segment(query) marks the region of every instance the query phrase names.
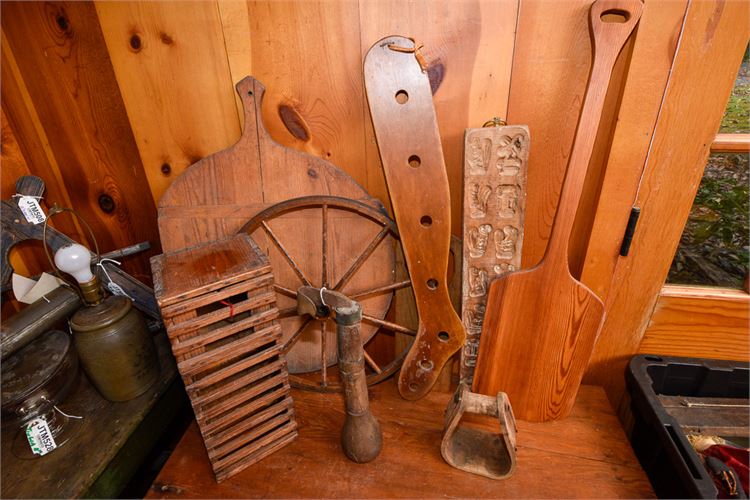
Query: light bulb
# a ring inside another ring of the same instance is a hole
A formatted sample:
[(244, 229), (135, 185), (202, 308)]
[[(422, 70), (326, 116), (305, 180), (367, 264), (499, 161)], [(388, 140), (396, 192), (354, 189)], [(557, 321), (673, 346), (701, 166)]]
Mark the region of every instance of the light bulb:
[(90, 268), (91, 254), (85, 246), (75, 243), (63, 247), (56, 251), (54, 258), (55, 265), (62, 271), (67, 273), (73, 276), (79, 284), (84, 284), (90, 282), (94, 277)]

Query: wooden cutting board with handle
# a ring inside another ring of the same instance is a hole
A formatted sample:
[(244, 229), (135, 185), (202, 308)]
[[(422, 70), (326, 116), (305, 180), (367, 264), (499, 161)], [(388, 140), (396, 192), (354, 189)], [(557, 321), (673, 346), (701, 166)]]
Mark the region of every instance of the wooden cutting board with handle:
[[(237, 83), (236, 88), (244, 107), (244, 127), (241, 137), (234, 145), (201, 159), (189, 167), (170, 185), (158, 203), (158, 223), (163, 250), (167, 253), (233, 235), (254, 216), (270, 206), (293, 198), (315, 195), (331, 195), (360, 201), (380, 211), (385, 210), (380, 202), (372, 197), (351, 177), (328, 161), (278, 144), (269, 135), (262, 119), (261, 106), (265, 88), (260, 82), (249, 76)], [(320, 207), (296, 211), (267, 223), (310, 283), (303, 282), (268, 235), (259, 229), (251, 235), (270, 259), (276, 284), (295, 291), (301, 285), (328, 286), (337, 283), (382, 229), (377, 223), (340, 210), (330, 210), (325, 227)], [(326, 343), (321, 342), (321, 328), (317, 321), (301, 327), (305, 320), (299, 317), (281, 317), (284, 341), (291, 337), (299, 328), (303, 328), (300, 339), (286, 356), (291, 373), (311, 372), (321, 368), (321, 348), (325, 344), (327, 365), (336, 362), (336, 332), (333, 326), (325, 327)], [(387, 238), (380, 243), (342, 289), (342, 293), (353, 293), (391, 284), (395, 279), (395, 253)], [(382, 319), (389, 308), (392, 294), (381, 294), (361, 299), (366, 314)], [(287, 293), (276, 293), (279, 310), (296, 308), (296, 300)], [(361, 331), (364, 342), (372, 337), (378, 326), (363, 323)]]
[(570, 275), (568, 260), (568, 245), (601, 117), (605, 97), (616, 58), (638, 22), (642, 8), (641, 0), (598, 0), (591, 6), (589, 18), (594, 57), (588, 85), (550, 239), (543, 259), (536, 267), (503, 275), (491, 283), (475, 373), (473, 391), (489, 395), (506, 392), (519, 419), (533, 421), (544, 421), (562, 418), (568, 415), (572, 407), (605, 315), (604, 304), (592, 291)]
[(417, 336), (404, 362), (399, 378), (399, 393), (406, 399), (418, 399), (427, 394), (436, 381), (444, 365), (463, 344), (466, 335), (462, 324), (450, 301), (447, 278), (451, 232), (449, 187), (430, 84), (424, 61), (412, 39), (391, 35), (375, 43), (365, 56), (364, 71), (366, 92), (378, 145), (416, 301), (419, 318)]

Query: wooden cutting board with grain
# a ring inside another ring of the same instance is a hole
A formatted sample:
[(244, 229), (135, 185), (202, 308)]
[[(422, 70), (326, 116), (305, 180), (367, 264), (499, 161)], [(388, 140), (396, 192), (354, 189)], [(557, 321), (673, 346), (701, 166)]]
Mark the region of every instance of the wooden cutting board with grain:
[[(280, 145), (271, 138), (262, 120), (261, 107), (265, 87), (252, 77), (246, 77), (235, 86), (244, 106), (244, 129), (238, 141), (228, 148), (206, 157), (187, 168), (168, 188), (158, 203), (158, 222), (162, 246), (165, 253), (230, 236), (263, 209), (288, 199), (313, 195), (331, 195), (357, 200), (382, 211), (384, 207), (347, 174), (328, 161)], [(299, 210), (269, 222), (289, 254), (316, 287), (322, 286), (322, 212), (319, 208)], [(335, 284), (382, 228), (378, 224), (343, 211), (328, 216), (326, 278)], [(343, 289), (342, 293), (352, 293), (394, 283), (395, 276), (395, 254), (390, 241), (383, 241), (375, 250)], [(321, 369), (321, 334), (318, 322), (312, 322), (287, 356), (290, 372), (297, 373)], [(276, 281), (293, 291), (303, 284), (280, 251), (260, 229), (252, 237), (269, 257)], [(390, 306), (391, 293), (361, 299), (364, 310), (370, 315), (382, 318)], [(284, 341), (303, 324), (297, 316), (280, 319)], [(335, 330), (332, 326), (325, 334), (329, 364), (336, 363)], [(280, 310), (296, 307), (296, 300), (287, 294), (277, 293), (277, 303)], [(361, 331), (364, 341), (374, 335), (376, 326), (363, 324)]]

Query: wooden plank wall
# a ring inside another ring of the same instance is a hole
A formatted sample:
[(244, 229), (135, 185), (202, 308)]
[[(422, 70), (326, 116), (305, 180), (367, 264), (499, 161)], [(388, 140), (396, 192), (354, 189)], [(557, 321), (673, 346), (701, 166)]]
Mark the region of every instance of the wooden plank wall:
[[(148, 239), (155, 248), (148, 254), (127, 259), (125, 269), (147, 282), (150, 278), (147, 257), (159, 251), (155, 203), (171, 182), (191, 163), (236, 141), (243, 125), (233, 84), (251, 73), (268, 87), (262, 115), (277, 142), (331, 160), (387, 205), (388, 197), (363, 88), (362, 57), (373, 43), (390, 34), (415, 36), (428, 59), (452, 196), (453, 233), (461, 234), (462, 137), (466, 127), (478, 127), (494, 116), (532, 128), (523, 265), (530, 266), (543, 257), (591, 65), (587, 13), (592, 0), (471, 0), (293, 1), (209, 0), (197, 2), (2, 2), (2, 198), (12, 196), (14, 179), (25, 172), (43, 176), (48, 186), (45, 203), (73, 206), (91, 223), (103, 252)], [(635, 40), (630, 41), (617, 63), (572, 245), (571, 268), (593, 289), (606, 298), (618, 260), (617, 251), (629, 209), (636, 197), (684, 24), (688, 0), (663, 3), (647, 1)], [(15, 252), (13, 263), (18, 270), (32, 275), (47, 266), (38, 252)], [(623, 350), (611, 347), (620, 334), (612, 331), (595, 358), (604, 367), (609, 353), (621, 357)], [(85, 242), (75, 221), (60, 219), (55, 226)], [(637, 351), (631, 337), (626, 350)], [(589, 380), (601, 383), (603, 377), (596, 374)]]
[[(155, 204), (166, 188), (190, 163), (232, 144), (239, 136), (242, 118), (233, 85), (249, 73), (260, 79), (269, 90), (262, 110), (270, 133), (279, 143), (329, 159), (347, 172), (388, 206), (388, 197), (365, 98), (361, 67), (363, 55), (379, 38), (396, 33), (412, 36), (425, 45), (424, 52), (430, 62), (452, 193), (453, 231), (459, 235), (462, 146), (464, 128), (478, 126), (494, 116), (506, 118), (520, 0), (472, 0), (459, 4), (452, 2), (253, 1), (223, 0), (194, 2), (2, 2), (2, 109), (6, 116), (3, 137), (18, 144), (18, 148), (3, 148), (4, 161), (12, 152), (26, 169), (3, 167), (2, 198), (13, 195), (13, 181), (20, 172), (39, 175), (49, 184), (45, 203), (75, 207), (91, 223), (103, 252), (143, 240), (151, 240), (154, 251), (127, 260), (126, 270), (148, 281), (147, 257), (159, 251)], [(33, 274), (45, 267), (45, 261), (13, 253), (18, 270)], [(57, 227), (85, 242), (77, 223), (56, 219)], [(579, 80), (585, 80), (586, 67), (581, 66)]]

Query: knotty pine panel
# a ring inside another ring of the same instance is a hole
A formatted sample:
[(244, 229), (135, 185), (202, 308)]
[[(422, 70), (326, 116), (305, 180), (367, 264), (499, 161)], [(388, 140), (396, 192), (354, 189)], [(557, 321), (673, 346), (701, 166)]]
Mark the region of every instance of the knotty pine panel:
[(149, 183), (151, 193), (156, 203), (170, 183), (186, 168), (202, 158), (229, 146), (239, 138), (240, 130), (219, 12), (215, 2), (192, 1), (186, 2), (105, 2), (95, 3), (102, 30)]
[[(22, 175), (36, 175), (45, 180), (46, 189), (42, 205), (50, 208), (55, 202), (61, 206), (72, 206), (64, 184), (63, 177), (38, 114), (19, 69), (14, 55), (11, 50), (3, 32), (0, 47), (2, 58), (0, 65), (0, 74), (3, 117), (7, 122), (3, 132), (17, 144), (17, 149), (3, 149), (2, 154), (3, 163), (7, 160), (16, 163), (23, 163), (23, 168), (16, 170), (7, 170), (3, 176), (3, 199), (15, 195), (15, 181)], [(79, 222), (68, 217), (63, 217), (50, 223), (79, 242), (88, 242), (89, 236), (82, 231)], [(31, 263), (34, 259), (29, 257), (30, 270), (41, 271)]]
[[(89, 2), (2, 2), (2, 28), (8, 47), (15, 56), (22, 77), (63, 176), (64, 185), (72, 206), (81, 213), (94, 230), (101, 251), (105, 252), (147, 239), (153, 246), (151, 253), (158, 252), (159, 242), (156, 226), (156, 210), (125, 110), (93, 4)], [(139, 279), (151, 281), (147, 255), (141, 255), (126, 260), (124, 268)]]

